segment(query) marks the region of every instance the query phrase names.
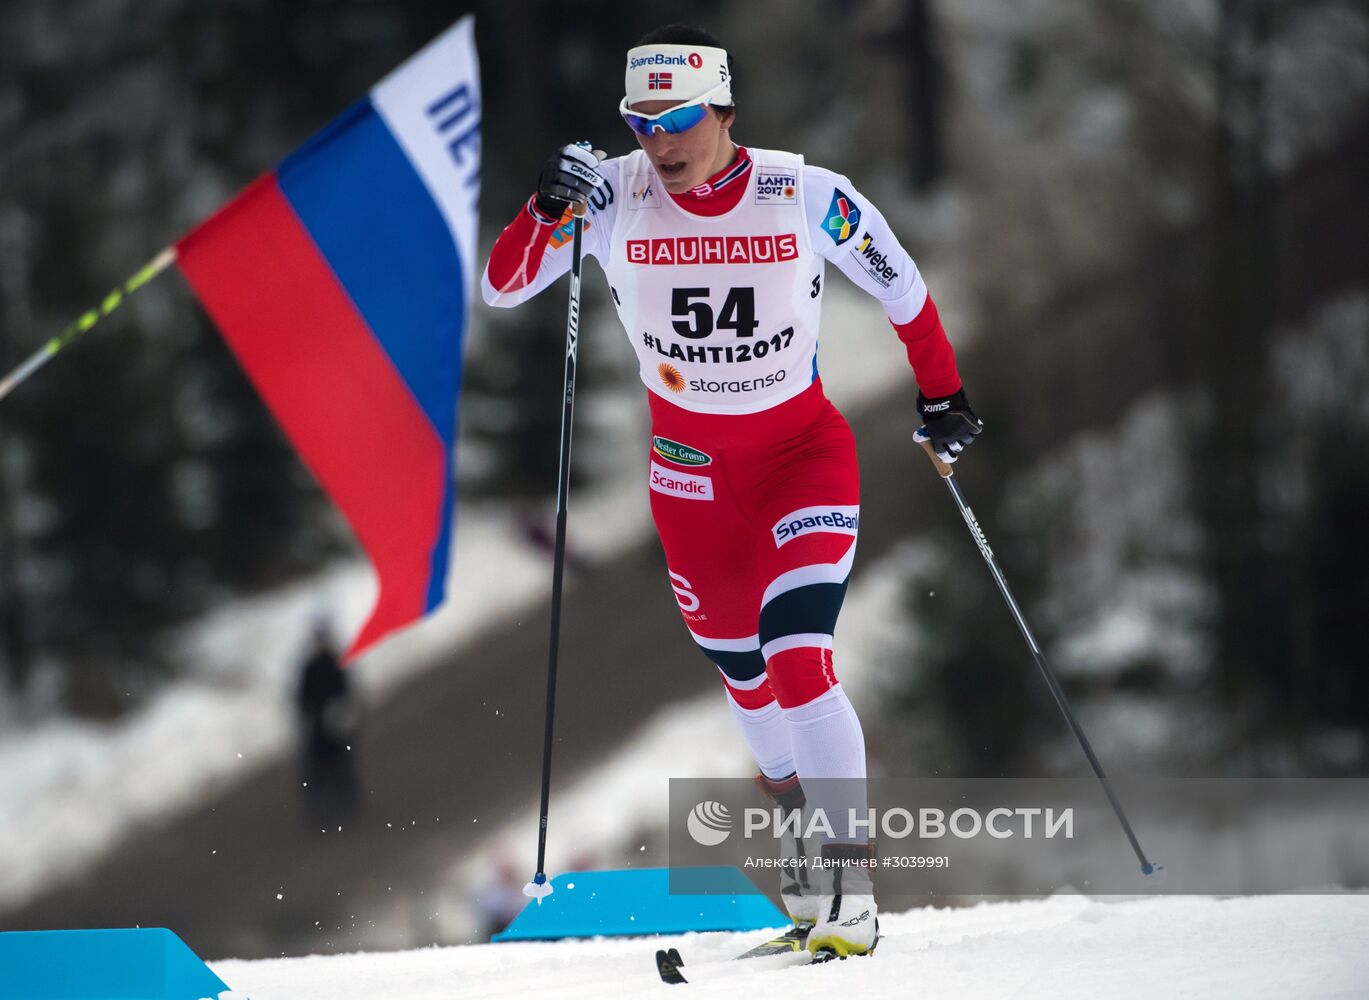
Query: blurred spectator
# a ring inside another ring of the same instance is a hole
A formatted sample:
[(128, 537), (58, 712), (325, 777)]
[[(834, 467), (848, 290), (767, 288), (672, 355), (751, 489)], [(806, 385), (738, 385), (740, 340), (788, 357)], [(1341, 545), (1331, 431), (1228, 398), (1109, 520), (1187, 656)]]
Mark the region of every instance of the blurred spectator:
[(522, 910), (527, 901), (522, 891), (524, 880), (520, 878), (512, 859), (502, 858), (493, 867), (493, 878), (476, 889), (474, 900), (480, 935), (486, 940), (505, 929)]
[(302, 778), (306, 820), (311, 827), (339, 825), (355, 816), (358, 806), (355, 764), (360, 717), (359, 707), (351, 688), (351, 679), (343, 668), (328, 625), (324, 620), (313, 625), (312, 646), (302, 665), (296, 701), (301, 721)]
[[(522, 540), (531, 547), (543, 553), (550, 558), (554, 558), (555, 548), (555, 511), (546, 511), (542, 506), (528, 506), (520, 515), (519, 527)], [(583, 573), (591, 568), (591, 562), (566, 539), (565, 564), (567, 570), (574, 574)]]

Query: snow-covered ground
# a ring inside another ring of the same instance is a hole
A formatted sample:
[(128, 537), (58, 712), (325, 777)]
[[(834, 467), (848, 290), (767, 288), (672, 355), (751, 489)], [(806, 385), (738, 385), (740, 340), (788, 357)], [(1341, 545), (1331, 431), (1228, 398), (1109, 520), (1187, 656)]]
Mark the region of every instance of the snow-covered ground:
[[(693, 998), (746, 996), (750, 1000), (923, 997), (962, 1000), (1096, 1000), (1174, 1000), (1322, 1000), (1363, 998), (1369, 988), (1369, 899), (1363, 896), (1307, 895), (1224, 899), (1177, 897), (1105, 902), (1074, 895), (1035, 901), (985, 903), (962, 909), (924, 908), (880, 916), (883, 938), (875, 956), (811, 968), (775, 968), (775, 960), (724, 963), (763, 934), (694, 934), (660, 939), (599, 939), (575, 942), (475, 945), (394, 953), (210, 963), (238, 998), (257, 1000), (445, 1000), (537, 997), (588, 998), (686, 995)], [(688, 987), (661, 984), (653, 965), (654, 949), (674, 945), (682, 952)]]
[[(353, 559), (271, 593), (229, 605), (171, 639), (183, 676), (134, 713), (113, 723), (84, 722), (61, 717), (35, 724), (8, 718), (0, 729), (0, 906), (19, 905), (58, 875), (67, 876), (98, 859), (125, 835), (201, 803), (292, 748), (292, 692), (311, 622), (323, 610), (332, 616), (341, 635), (351, 635), (371, 604), (374, 585), (367, 565)], [(550, 581), (545, 555), (522, 542), (518, 515), (506, 505), (491, 503), (460, 508), (446, 604), (426, 621), (391, 639), (353, 666), (355, 679), (369, 703), (376, 703), (401, 682), (440, 662), (449, 665), (492, 624), (518, 616), (545, 601)], [(592, 492), (571, 498), (570, 533), (575, 547), (607, 560), (647, 539), (651, 529), (644, 485), (646, 416), (643, 391), (633, 376), (599, 401), (616, 419), (601, 421), (600, 449), (620, 458)], [(902, 348), (877, 304), (842, 281), (832, 281), (825, 302), (825, 335), (819, 358), (825, 388), (835, 403), (849, 413), (912, 381)], [(956, 295), (949, 288), (941, 299), (948, 326), (956, 319)], [(620, 329), (604, 327), (587, 334), (601, 341), (623, 337)]]

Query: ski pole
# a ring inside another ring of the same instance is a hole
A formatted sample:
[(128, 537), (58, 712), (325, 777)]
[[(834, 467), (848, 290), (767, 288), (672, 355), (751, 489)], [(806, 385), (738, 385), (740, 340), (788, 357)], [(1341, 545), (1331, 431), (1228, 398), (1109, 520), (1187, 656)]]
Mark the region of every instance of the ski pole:
[(1141, 872), (1147, 876), (1164, 873), (1164, 866), (1154, 864), (1147, 859), (1115, 793), (1087, 737), (1079, 723), (1060, 684), (1046, 659), (1009, 587), (974, 513), (964, 498), (951, 466), (939, 458), (924, 428), (919, 428), (913, 438), (924, 448), (941, 478), (946, 484), (960, 512), (1020, 630), (1059, 708), (1079, 743), (1092, 769), (1100, 783), (1139, 863)]
[(99, 305), (83, 314), (70, 324), (58, 335), (52, 338), (0, 381), (0, 400), (2, 400), (53, 357), (91, 329), (96, 323), (120, 306), (125, 298), (153, 279), (176, 260), (176, 252), (173, 246), (162, 250), (159, 254), (119, 288), (111, 292)]
[(554, 891), (545, 874), (545, 856), (547, 837), (557, 667), (567, 519), (567, 502), (570, 476), (571, 442), (579, 325), (583, 219), (587, 209), (586, 202), (573, 203), (573, 239), (569, 302), (567, 319), (555, 540), (554, 552), (548, 666), (541, 787), (539, 832), (536, 871), (532, 880), (523, 887), (524, 894), (540, 901)]

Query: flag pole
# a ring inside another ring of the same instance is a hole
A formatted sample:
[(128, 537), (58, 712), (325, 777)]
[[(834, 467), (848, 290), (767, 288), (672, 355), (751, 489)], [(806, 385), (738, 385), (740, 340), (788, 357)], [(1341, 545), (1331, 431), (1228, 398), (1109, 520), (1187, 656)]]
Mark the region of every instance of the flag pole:
[(99, 306), (86, 312), (71, 323), (57, 336), (48, 341), (21, 364), (0, 381), (0, 400), (4, 399), (16, 388), (57, 354), (92, 328), (99, 321), (119, 307), (127, 297), (157, 276), (176, 260), (176, 249), (168, 246), (123, 284), (104, 298)]

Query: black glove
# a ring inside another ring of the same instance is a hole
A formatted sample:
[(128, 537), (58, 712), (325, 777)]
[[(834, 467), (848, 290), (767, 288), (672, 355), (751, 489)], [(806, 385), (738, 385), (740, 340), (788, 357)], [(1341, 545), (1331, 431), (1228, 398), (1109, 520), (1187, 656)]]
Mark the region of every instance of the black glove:
[(589, 143), (577, 143), (565, 146), (555, 151), (546, 161), (539, 176), (537, 192), (534, 204), (540, 214), (559, 220), (570, 203), (587, 201), (593, 193), (607, 182), (597, 169), (598, 162), (606, 155), (591, 148)]
[(925, 429), (939, 458), (947, 464), (954, 463), (963, 449), (968, 446), (983, 429), (983, 424), (971, 409), (963, 388), (951, 396), (928, 399), (919, 392), (917, 399), (917, 409), (922, 418)]

